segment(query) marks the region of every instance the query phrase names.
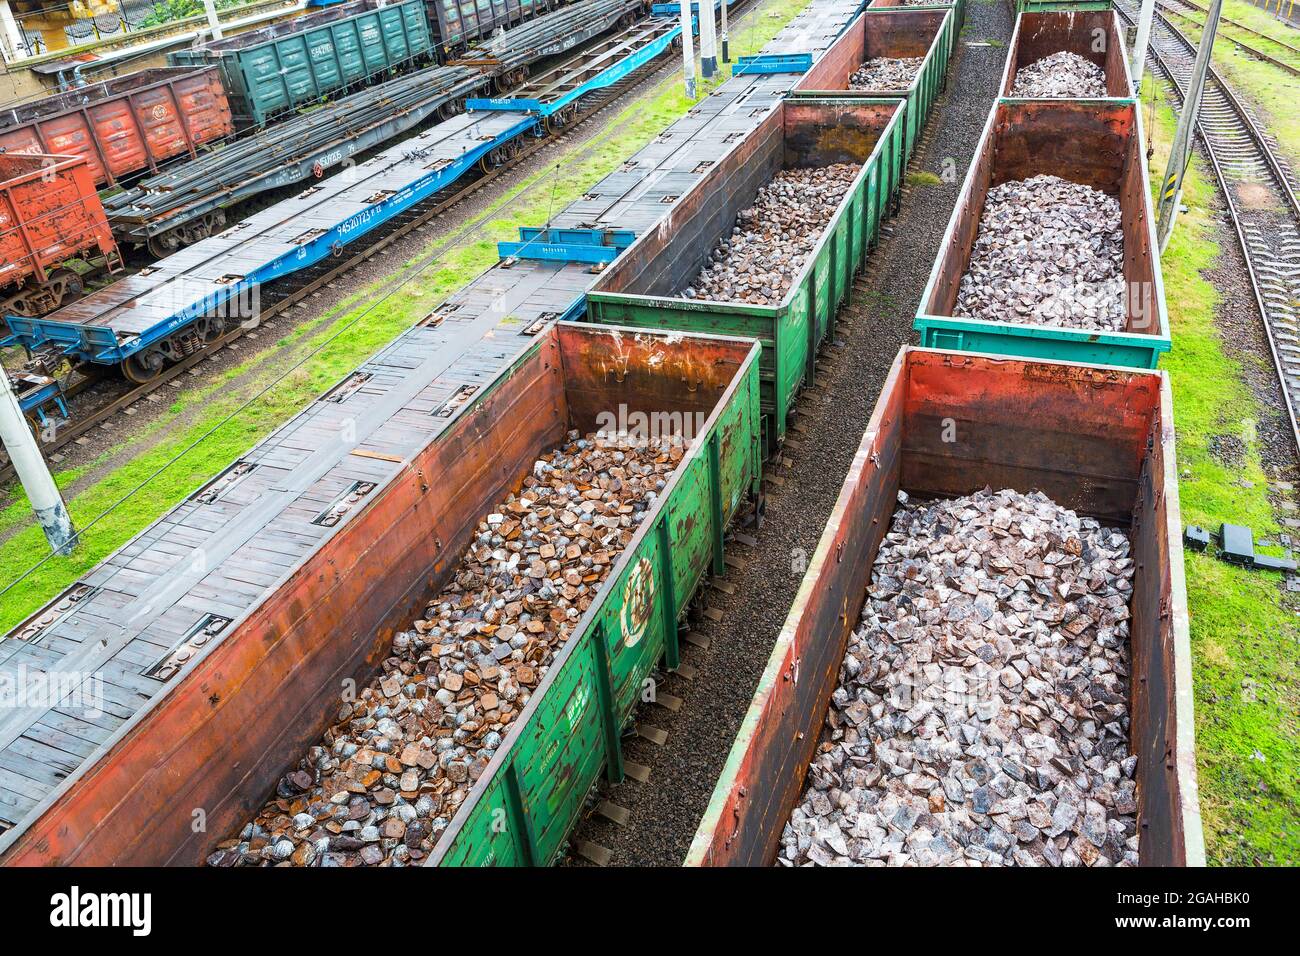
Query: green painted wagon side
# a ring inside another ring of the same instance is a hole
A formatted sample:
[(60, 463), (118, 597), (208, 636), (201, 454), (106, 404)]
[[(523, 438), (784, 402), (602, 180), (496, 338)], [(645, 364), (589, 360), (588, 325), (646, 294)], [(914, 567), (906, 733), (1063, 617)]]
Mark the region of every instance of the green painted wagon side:
[[(574, 632), (557, 657), (498, 752), (436, 846), (429, 862), (437, 866), (544, 865), (555, 861), (602, 771), (614, 782), (624, 775), (620, 738), (625, 724), (645, 698), (649, 674), (661, 664), (672, 670), (679, 662), (678, 621), (705, 574), (722, 575), (724, 530), (748, 496), (756, 491), (761, 474), (758, 346), (740, 339), (702, 336), (697, 339), (719, 352), (726, 348), (736, 369), (728, 386), (694, 433), (694, 442)], [(616, 340), (681, 342), (681, 336), (630, 329), (609, 329)], [(599, 395), (587, 404), (593, 409), (603, 408)], [(618, 382), (618, 371), (610, 368), (605, 379)]]
[[(1151, 369), (1157, 367), (1159, 355), (1171, 348), (1139, 111), (1134, 100), (1101, 99), (1097, 100), (1003, 100), (995, 104), (953, 214), (914, 322), (923, 347)], [(1091, 186), (1115, 197), (1120, 203), (1124, 238), (1124, 272), (1127, 320), (1126, 331), (1110, 332), (957, 317), (953, 315), (962, 276), (966, 273), (988, 189), (1005, 182), (1026, 179), (1043, 173)]]
[(871, 0), (866, 5), (866, 10), (875, 11), (896, 9), (921, 10), (945, 9), (953, 11), (954, 21), (948, 52), (949, 58), (955, 53), (960, 34), (964, 26), (964, 22), (967, 0), (954, 0), (946, 3), (937, 1), (931, 4), (911, 4), (905, 3), (901, 0)]
[(1087, 11), (1105, 11), (1112, 10), (1113, 6), (1110, 0), (1015, 0), (1015, 11), (1019, 13), (1028, 12)]
[(422, 0), (409, 0), (377, 8), (373, 0), (361, 0), (256, 31), (213, 42), (204, 47), (170, 54), (169, 60), (176, 65), (221, 65), (235, 118), (242, 124), (261, 125), (302, 105), (369, 81), (374, 76), (433, 55), (434, 43)]
[[(849, 299), (855, 274), (860, 270), (897, 193), (904, 167), (906, 102), (900, 100), (836, 97), (827, 99), (800, 98), (786, 100), (755, 131), (724, 157), (675, 204), (665, 223), (640, 238), (609, 268), (587, 297), (588, 319), (598, 323), (751, 337), (762, 343), (761, 387), (765, 455), (771, 455), (785, 437), (787, 417), (800, 387), (813, 376), (818, 348), (831, 332), (837, 310)], [(734, 224), (735, 216), (780, 169), (851, 161), (864, 166), (780, 305), (768, 306), (686, 299), (677, 295), (696, 275), (718, 240)]]
[[(949, 8), (892, 7), (865, 11), (848, 27), (794, 88), (792, 95), (819, 98), (841, 96), (886, 99), (902, 98), (906, 101), (904, 166), (911, 159), (935, 101), (944, 88), (955, 35), (955, 13)], [(850, 77), (866, 60), (877, 57), (904, 58), (923, 57), (922, 65), (911, 85), (904, 91), (847, 89)]]

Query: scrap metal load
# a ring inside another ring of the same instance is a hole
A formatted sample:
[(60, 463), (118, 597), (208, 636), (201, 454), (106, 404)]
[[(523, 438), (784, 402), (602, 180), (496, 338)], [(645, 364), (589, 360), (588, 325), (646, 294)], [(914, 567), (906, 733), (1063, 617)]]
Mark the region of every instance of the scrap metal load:
[(1017, 97), (1063, 97), (1086, 98), (1106, 97), (1107, 93), (1106, 74), (1101, 67), (1068, 50), (1052, 54), (1018, 70), (1015, 75), (1011, 95)]
[(1134, 573), (1127, 535), (1060, 506), (1041, 493), (985, 490), (963, 498), (913, 503), (904, 492), (875, 560), (860, 626), (851, 634), (827, 717), (826, 740), (809, 768), (806, 791), (785, 829), (778, 861), (781, 865), (1137, 865), (1136, 756), (1130, 754), (1128, 620)]
[(1122, 215), (1118, 200), (1098, 190), (1051, 175), (1040, 175), (1026, 180), (1005, 182), (988, 191), (967, 273), (963, 276), (953, 315), (988, 320), (1123, 332), (1127, 324)]
[(877, 57), (867, 61), (849, 77), (849, 89), (857, 91), (903, 91), (909, 88), (918, 74), (924, 62), (924, 57), (905, 57), (901, 58)]
[(326, 734), (277, 785), (276, 794), (237, 836), (219, 845), (208, 864), (401, 865), (424, 860), (500, 748), (507, 733), (549, 670), (557, 651), (567, 642), (690, 446), (680, 434), (643, 439), (571, 431), (564, 445), (536, 459), (521, 487), (481, 520), (450, 582), (410, 627), (396, 635), (382, 669), (352, 704), (343, 704)]

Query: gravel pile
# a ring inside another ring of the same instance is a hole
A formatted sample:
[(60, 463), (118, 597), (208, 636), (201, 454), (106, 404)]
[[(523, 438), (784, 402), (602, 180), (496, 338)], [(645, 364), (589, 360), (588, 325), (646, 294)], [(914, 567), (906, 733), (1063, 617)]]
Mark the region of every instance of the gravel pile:
[(916, 77), (924, 61), (924, 57), (902, 58), (879, 57), (868, 60), (850, 76), (849, 85), (850, 90), (875, 91), (899, 91), (908, 89)]
[(567, 639), (686, 451), (685, 442), (671, 438), (642, 441), (569, 433), (567, 444), (538, 460), (522, 488), (482, 522), (453, 579), (409, 630), (396, 635), (380, 676), (366, 686), (355, 703), (344, 703), (324, 738), (279, 782), (275, 795), (235, 839), (224, 841), (208, 859), (211, 865), (403, 865), (424, 860), (545, 675), (555, 652)]
[(986, 320), (1071, 327), (1091, 330), (1124, 331), (1126, 312), (1121, 212), (1118, 200), (1090, 187), (1045, 174), (1021, 181), (1009, 181), (988, 191), (968, 270), (962, 279), (953, 315)]
[(1067, 51), (1062, 51), (1043, 58), (1017, 71), (1014, 78), (1011, 95), (1018, 97), (1068, 98), (1105, 97), (1107, 93), (1104, 69), (1081, 56)]
[(827, 736), (810, 768), (804, 798), (784, 830), (778, 861), (784, 865), (1134, 865), (1137, 861), (1135, 757), (1127, 753), (1128, 620), (1133, 571), (1127, 536), (1058, 506), (1043, 494), (985, 490), (970, 497), (913, 505), (904, 493), (876, 561), (861, 626), (851, 637), (827, 719)]
[(862, 166), (845, 163), (823, 167), (783, 170), (759, 191), (752, 206), (740, 212), (730, 236), (719, 242), (693, 283), (681, 292), (685, 298), (767, 305), (778, 305), (786, 295)]

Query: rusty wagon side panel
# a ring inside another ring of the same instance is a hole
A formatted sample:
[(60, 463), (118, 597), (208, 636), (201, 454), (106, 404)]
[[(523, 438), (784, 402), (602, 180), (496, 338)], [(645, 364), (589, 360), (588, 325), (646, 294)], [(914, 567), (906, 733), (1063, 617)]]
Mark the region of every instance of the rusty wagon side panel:
[(0, 291), (0, 300), (15, 287), (23, 287), (36, 303), (40, 287), (46, 284), (55, 268), (79, 256), (103, 256), (116, 262), (117, 249), (87, 165), (81, 158), (20, 153), (0, 153)]
[(198, 147), (230, 136), (235, 132), (231, 111), (218, 67), (210, 66), (197, 69), (171, 67), (144, 70), (20, 105), (0, 113), (0, 148), (9, 151), (84, 156), (96, 186), (114, 186), (120, 179), (145, 170), (155, 171), (167, 160), (186, 154), (194, 156)]
[[(1141, 859), (1145, 865), (1202, 865), (1204, 861), (1194, 764), (1190, 658), (1181, 556), (1178, 552), (1179, 518), (1169, 386), (1163, 373), (978, 356), (905, 348), (895, 361), (841, 492), (690, 849), (686, 865), (766, 865), (773, 861), (785, 823), (801, 794), (805, 772), (817, 745), (849, 635), (858, 620), (878, 546), (889, 525), (899, 488), (919, 498), (965, 494), (984, 486), (1040, 489), (1064, 506), (1129, 526), (1138, 570), (1132, 603), (1132, 735), (1138, 766)], [(954, 421), (958, 441), (945, 444), (941, 419)]]

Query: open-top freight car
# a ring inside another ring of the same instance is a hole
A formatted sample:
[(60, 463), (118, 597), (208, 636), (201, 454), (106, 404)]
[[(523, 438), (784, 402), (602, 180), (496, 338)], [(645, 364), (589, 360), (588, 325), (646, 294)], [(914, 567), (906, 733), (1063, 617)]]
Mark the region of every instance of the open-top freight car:
[(376, 0), (355, 0), (322, 11), (170, 54), (169, 63), (182, 66), (219, 66), (237, 125), (265, 125), (269, 120), (343, 90), (358, 87), (381, 75), (435, 57), (435, 42), (422, 0), (400, 0), (391, 4)]
[(66, 298), (75, 297), (82, 289), (80, 274), (71, 266), (75, 260), (103, 259), (110, 272), (122, 264), (85, 158), (15, 152), (0, 154), (0, 315), (6, 311), (29, 317), (56, 307)]
[(160, 68), (144, 70), (12, 106), (0, 113), (0, 151), (85, 157), (94, 183), (101, 187), (114, 186), (123, 178), (148, 170), (156, 172), (161, 164), (181, 155), (196, 156), (199, 147), (232, 136), (235, 128), (219, 70), (214, 66), (197, 68)]
[[(1160, 353), (1169, 351), (1171, 342), (1151, 206), (1148, 174), (1138, 106), (1132, 100), (1004, 100), (996, 103), (983, 133), (926, 288), (915, 324), (923, 346), (980, 352), (1080, 361), (1154, 369)], [(1123, 239), (1123, 331), (1104, 331), (1022, 321), (999, 321), (953, 316), (963, 277), (968, 270), (988, 192), (997, 185), (1048, 174), (1098, 190), (1119, 201)]]
[(1000, 97), (1011, 97), (1017, 73), (1026, 67), (1056, 53), (1067, 52), (1081, 57), (1099, 66), (1104, 70), (1107, 98), (1131, 98), (1134, 94), (1124, 42), (1117, 13), (1108, 8), (1103, 10), (1032, 11), (1018, 14), (1010, 44), (1000, 91)]
[(1016, 13), (1034, 12), (1092, 12), (1113, 10), (1112, 0), (1013, 0), (1014, 8)]
[[(903, 168), (906, 105), (903, 101), (840, 97), (820, 99), (786, 99), (746, 139), (708, 164), (708, 172), (683, 195), (660, 225), (644, 234), (607, 270), (586, 298), (590, 321), (630, 326), (752, 336), (762, 343), (762, 398), (765, 452), (772, 454), (786, 435), (786, 421), (800, 387), (813, 378), (817, 351), (832, 329), (837, 310), (851, 296), (853, 279), (863, 264), (896, 197)], [(765, 305), (684, 297), (682, 293), (710, 259), (720, 240), (730, 237), (739, 213), (752, 205), (758, 192), (783, 170), (821, 167), (850, 162), (861, 167), (814, 248), (807, 254), (778, 305)]]
[(1129, 752), (1135, 755), (1141, 864), (1146, 865), (1205, 865), (1197, 798), (1190, 654), (1170, 389), (1164, 373), (1030, 360), (1006, 359), (906, 348), (895, 360), (844, 485), (776, 644), (687, 857), (687, 865), (771, 865), (784, 829), (801, 797), (808, 764), (822, 741), (824, 723), (851, 631), (857, 628), (876, 557), (901, 490), (916, 500), (959, 497), (984, 488), (1041, 491), (1057, 503), (1128, 533), (1136, 573), (1128, 609), (1131, 653)]
[(866, 9), (875, 10), (910, 9), (914, 10), (927, 9), (949, 9), (953, 12), (954, 26), (950, 37), (949, 58), (956, 53), (956, 45), (965, 22), (965, 12), (967, 0), (934, 0), (930, 3), (901, 0), (871, 0), (866, 5)]
[[(840, 91), (854, 97), (891, 98), (901, 96), (907, 103), (905, 164), (912, 155), (934, 102), (944, 87), (956, 28), (953, 10), (933, 8), (919, 9), (901, 6), (864, 11), (795, 87), (794, 94), (823, 98)], [(853, 75), (864, 63), (878, 58), (918, 58), (922, 61), (913, 79), (905, 89), (850, 88)]]
[[(541, 681), (521, 675), (532, 696), (444, 834), (433, 863), (541, 863), (554, 859), (602, 768), (619, 777), (621, 728), (641, 699), (643, 680), (662, 661), (677, 665), (677, 619), (703, 576), (721, 571), (724, 527), (754, 491), (760, 474), (757, 345), (751, 341), (561, 323), (508, 345), (512, 361), (488, 378), (469, 360), (430, 384), (419, 377), (419, 362), (438, 362), (435, 325), (414, 332), (388, 354), (392, 392), (346, 380), (299, 416), (298, 425), (319, 438), (275, 436), (190, 499), (185, 510), (206, 530), (178, 538), (174, 515), (162, 519), (0, 645), (0, 674), (43, 661), (48, 672), (95, 675), (83, 702), (13, 707), (0, 714), (0, 863), (154, 865), (201, 863), (219, 839), (239, 829), (318, 736), (339, 707), (341, 682), (369, 679), (389, 654), (393, 637), (423, 615), (427, 601), (452, 580), (479, 526), (569, 431), (607, 428), (605, 415), (647, 416), (692, 441)], [(193, 543), (162, 578), (130, 569), (160, 536)], [(220, 523), (219, 516), (243, 508), (246, 521)], [(352, 452), (336, 461), (335, 441), (351, 442)], [(278, 521), (264, 523), (266, 511), (289, 505)], [(206, 829), (192, 826), (195, 807), (204, 809)], [(275, 582), (269, 591), (240, 581)], [(395, 413), (401, 424), (381, 427)]]

